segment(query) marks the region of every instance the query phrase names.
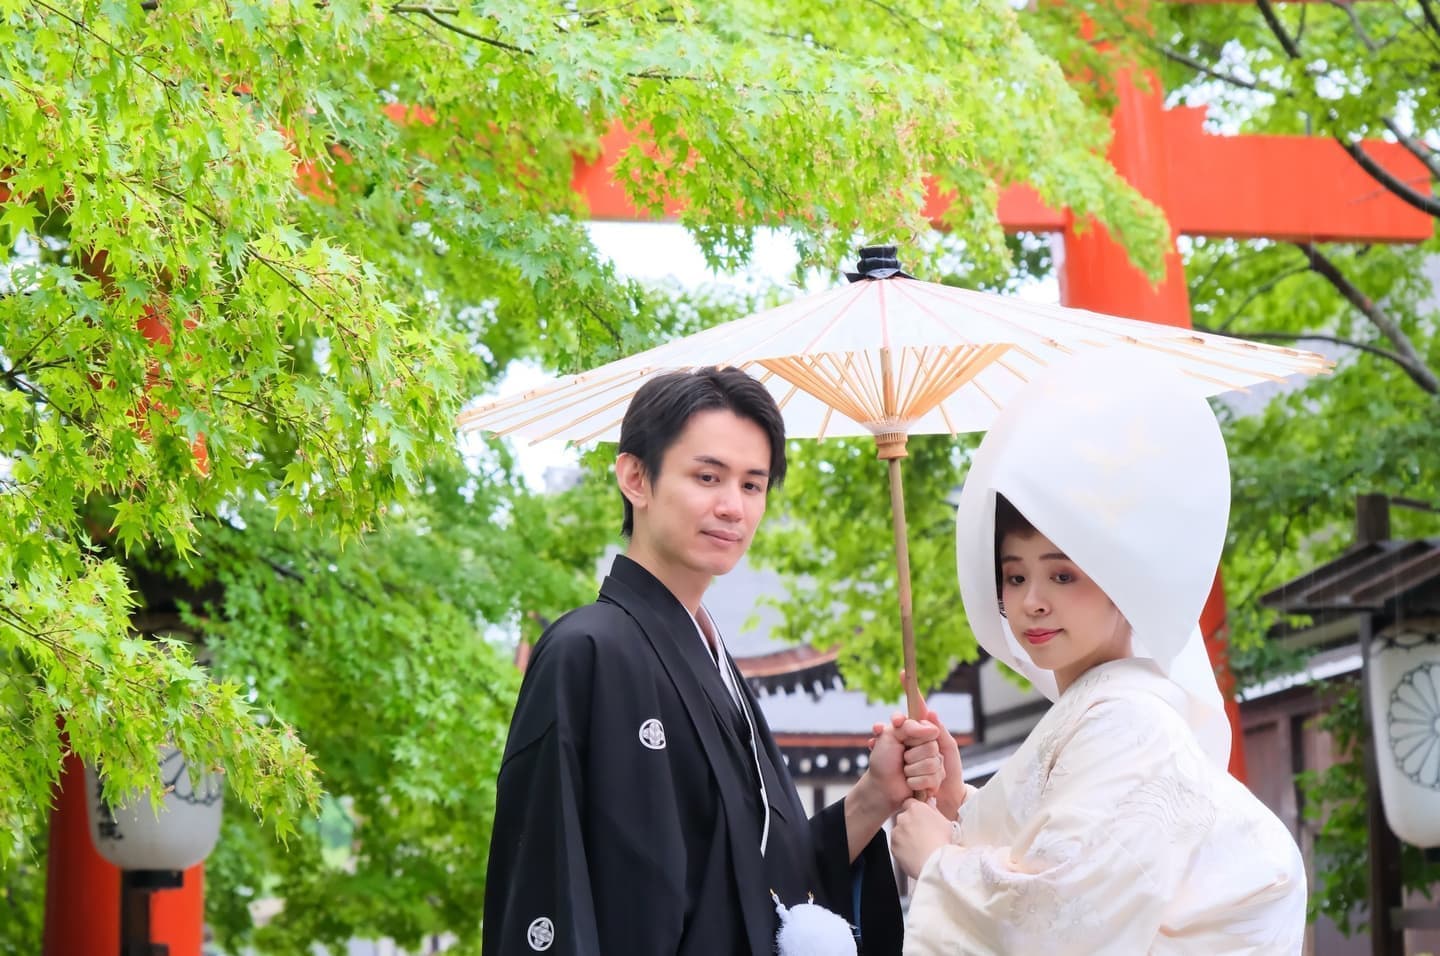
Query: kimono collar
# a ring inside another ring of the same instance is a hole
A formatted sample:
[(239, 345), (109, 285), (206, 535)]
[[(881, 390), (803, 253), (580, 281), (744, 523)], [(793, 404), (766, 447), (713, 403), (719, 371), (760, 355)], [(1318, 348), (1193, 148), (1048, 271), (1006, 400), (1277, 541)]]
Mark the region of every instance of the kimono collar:
[(602, 584), (602, 594), (611, 579), (629, 589), (644, 606), (660, 617), (667, 626), (679, 627), (682, 621), (689, 631), (695, 631), (695, 619), (670, 589), (642, 565), (622, 553), (614, 557), (606, 582)]
[(993, 656), (1019, 671), (1052, 700), (1058, 696), (1054, 673), (1034, 667), (998, 610), (994, 553), (996, 496), (1003, 496), (1101, 588), (1131, 624), (1135, 656), (1149, 659), (1187, 694), (1183, 713), (1206, 752), (1223, 767), (1228, 759), (1230, 736), (1219, 691), (1198, 627), (1225, 541), (1230, 499), (1228, 459), (1218, 424), (1199, 384), (1132, 352), (1124, 360), (1101, 352), (1066, 360), (1023, 388), (1005, 407), (975, 453), (957, 507), (957, 560), (960, 586), (968, 620), (980, 644)]
[(685, 607), (663, 583), (640, 564), (623, 555), (617, 555), (601, 588), (601, 596), (621, 606), (638, 624), (672, 675), (683, 674), (697, 683), (717, 714), (725, 718), (734, 712), (735, 704), (694, 618)]

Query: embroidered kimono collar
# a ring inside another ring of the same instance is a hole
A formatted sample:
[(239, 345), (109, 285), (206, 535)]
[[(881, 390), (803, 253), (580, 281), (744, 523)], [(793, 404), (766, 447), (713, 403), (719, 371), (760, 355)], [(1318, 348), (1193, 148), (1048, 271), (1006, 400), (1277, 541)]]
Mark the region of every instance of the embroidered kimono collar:
[(1230, 734), (1222, 699), (1197, 626), (1224, 544), (1230, 499), (1228, 460), (1218, 424), (1200, 388), (1178, 374), (1133, 354), (1124, 359), (1101, 352), (1065, 361), (1021, 390), (999, 416), (975, 454), (957, 509), (957, 558), (960, 587), (970, 625), (984, 650), (1023, 674), (1052, 701), (1058, 696), (1054, 673), (1035, 667), (998, 610), (993, 542), (997, 493), (1002, 494), (1111, 598), (1132, 627), (1135, 656), (1150, 659), (1186, 693), (1185, 717), (1205, 750), (1222, 768), (1228, 762)]

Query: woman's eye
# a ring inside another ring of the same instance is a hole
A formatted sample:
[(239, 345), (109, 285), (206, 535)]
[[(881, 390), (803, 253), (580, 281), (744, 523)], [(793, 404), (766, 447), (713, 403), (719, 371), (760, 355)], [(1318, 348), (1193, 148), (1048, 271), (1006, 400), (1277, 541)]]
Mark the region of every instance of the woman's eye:
[(700, 481), (708, 483), (717, 480), (715, 475), (707, 473), (702, 473), (699, 477)]
[(1067, 572), (1058, 572), (1054, 577), (1055, 582), (1063, 584), (1066, 583), (1070, 583), (1074, 581), (1074, 576)]
[(1012, 575), (1005, 578), (1005, 583), (1010, 586), (1018, 586), (1024, 583), (1024, 577), (1019, 575)]

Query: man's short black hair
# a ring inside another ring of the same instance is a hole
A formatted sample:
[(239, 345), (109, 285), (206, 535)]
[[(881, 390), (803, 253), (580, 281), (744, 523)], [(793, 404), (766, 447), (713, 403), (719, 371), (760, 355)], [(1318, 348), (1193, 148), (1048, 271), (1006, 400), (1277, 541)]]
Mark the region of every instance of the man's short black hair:
[[(622, 423), (618, 453), (631, 455), (638, 459), (646, 476), (652, 483), (658, 480), (664, 455), (677, 440), (694, 415), (710, 410), (726, 410), (759, 426), (769, 439), (770, 459), (767, 489), (782, 484), (786, 469), (784, 421), (777, 404), (767, 388), (752, 376), (737, 368), (704, 367), (692, 371), (668, 373), (653, 378), (639, 388), (631, 401)], [(624, 510), (622, 534), (628, 538), (633, 533), (633, 505), (622, 495)]]

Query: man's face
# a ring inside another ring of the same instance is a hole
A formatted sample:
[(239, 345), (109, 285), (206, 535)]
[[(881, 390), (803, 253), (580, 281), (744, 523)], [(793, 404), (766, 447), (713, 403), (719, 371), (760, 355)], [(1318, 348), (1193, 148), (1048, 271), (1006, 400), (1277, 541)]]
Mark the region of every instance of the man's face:
[(725, 409), (696, 413), (664, 456), (658, 478), (644, 478), (638, 498), (631, 497), (636, 517), (632, 545), (648, 554), (665, 577), (671, 574), (709, 578), (729, 572), (746, 552), (766, 508), (771, 446), (762, 427)]

